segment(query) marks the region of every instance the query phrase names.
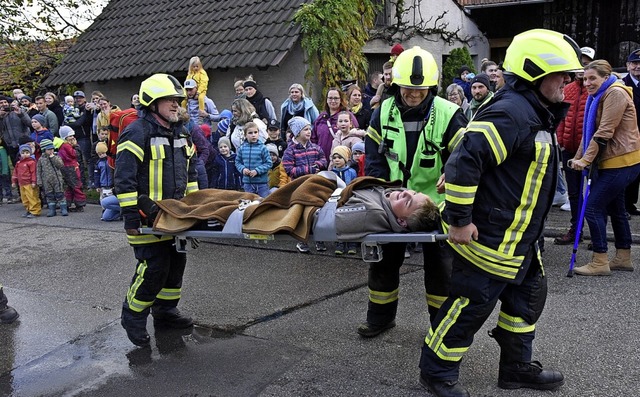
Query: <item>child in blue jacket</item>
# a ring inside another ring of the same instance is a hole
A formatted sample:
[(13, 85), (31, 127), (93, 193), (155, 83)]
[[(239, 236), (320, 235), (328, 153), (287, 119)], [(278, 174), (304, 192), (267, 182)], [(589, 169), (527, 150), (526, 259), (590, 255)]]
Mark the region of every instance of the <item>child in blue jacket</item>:
[(268, 173), (272, 166), (272, 161), (269, 152), (264, 143), (259, 140), (259, 130), (258, 125), (252, 122), (248, 122), (244, 126), (245, 141), (239, 147), (236, 159), (236, 168), (242, 173), (243, 191), (257, 194), (264, 198), (269, 194), (268, 177)]

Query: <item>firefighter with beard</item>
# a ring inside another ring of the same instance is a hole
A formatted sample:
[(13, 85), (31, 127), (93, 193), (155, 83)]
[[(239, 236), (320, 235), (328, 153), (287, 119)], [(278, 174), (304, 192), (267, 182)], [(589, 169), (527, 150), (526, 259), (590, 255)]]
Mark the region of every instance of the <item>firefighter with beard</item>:
[(463, 397), (471, 395), (458, 381), (460, 364), (475, 335), (493, 311), (497, 302), (501, 302), (497, 325), (490, 333), (500, 347), (498, 386), (507, 389), (528, 388), (553, 391), (564, 383), (564, 377), (559, 371), (544, 369), (539, 362), (532, 360), (536, 323), (544, 307), (547, 293), (547, 279), (543, 270), (538, 241), (544, 228), (544, 221), (551, 207), (557, 181), (558, 154), (555, 130), (569, 105), (564, 102), (563, 87), (571, 81), (571, 74), (582, 70), (579, 47), (571, 38), (558, 32), (542, 29), (534, 29), (515, 36), (505, 55), (504, 64), (505, 84), (486, 105), (481, 108), (461, 135), (455, 138), (451, 155), (445, 167), (446, 181), (446, 199), (442, 217), (444, 230), (449, 234), (449, 242), (454, 252), (449, 296), (441, 307), (427, 334), (422, 348), (420, 382), (437, 397)]
[[(462, 111), (457, 105), (436, 96), (439, 79), (439, 70), (431, 53), (419, 47), (413, 47), (399, 55), (393, 66), (392, 75), (391, 97), (383, 101), (380, 107), (374, 111), (365, 140), (365, 174), (386, 180), (402, 180), (404, 187), (429, 195), (437, 204), (444, 200), (444, 196), (438, 188), (442, 181), (443, 166), (449, 155), (447, 146), (456, 133), (467, 125), (467, 120)], [(364, 337), (373, 337), (395, 326), (399, 292), (399, 272), (404, 260), (406, 243), (391, 243), (383, 245), (383, 259), (379, 262), (370, 264), (368, 277), (369, 299), (366, 321), (358, 326), (357, 332)], [(448, 295), (448, 282), (451, 266), (451, 254), (445, 244), (432, 243), (423, 245), (426, 299), (431, 319)]]
[(140, 235), (139, 228), (144, 225), (151, 226), (150, 221), (142, 215), (151, 213), (148, 208), (153, 201), (165, 199), (181, 199), (187, 194), (197, 191), (197, 173), (195, 167), (195, 152), (189, 133), (178, 119), (178, 108), (181, 101), (186, 97), (184, 89), (174, 77), (166, 74), (155, 74), (142, 82), (139, 90), (140, 106), (139, 118), (124, 129), (118, 140), (114, 180), (116, 194), (121, 208), (128, 241), (132, 245), (137, 262), (136, 269), (123, 305), (121, 323), (132, 343), (139, 346), (149, 345), (150, 337), (146, 330), (147, 316), (152, 313), (155, 327), (187, 328), (193, 325), (192, 319), (180, 313), (177, 307), (181, 294), (182, 279), (186, 263), (186, 254), (177, 252), (172, 236)]

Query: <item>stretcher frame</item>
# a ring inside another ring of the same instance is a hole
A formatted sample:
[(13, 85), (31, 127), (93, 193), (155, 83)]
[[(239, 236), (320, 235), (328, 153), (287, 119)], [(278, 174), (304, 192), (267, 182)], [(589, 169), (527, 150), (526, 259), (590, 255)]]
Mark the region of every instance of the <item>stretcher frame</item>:
[[(265, 242), (276, 240), (299, 241), (289, 234), (284, 233), (268, 234), (243, 233), (208, 230), (188, 230), (176, 233), (169, 233), (156, 231), (148, 227), (139, 228), (140, 234), (151, 235), (170, 235), (174, 236), (176, 248), (178, 252), (187, 252), (189, 247), (196, 249), (200, 239), (212, 240), (219, 239), (237, 239), (254, 241), (259, 242)], [(357, 242), (361, 243), (361, 247), (362, 259), (366, 262), (378, 262), (382, 260), (383, 256), (383, 245), (389, 243), (432, 243), (447, 240), (448, 235), (439, 233), (433, 232), (391, 233), (375, 233), (367, 235), (360, 239), (350, 240), (348, 242)], [(335, 239), (322, 238), (323, 242), (339, 242), (336, 235)], [(308, 240), (313, 241), (313, 234), (311, 234)]]

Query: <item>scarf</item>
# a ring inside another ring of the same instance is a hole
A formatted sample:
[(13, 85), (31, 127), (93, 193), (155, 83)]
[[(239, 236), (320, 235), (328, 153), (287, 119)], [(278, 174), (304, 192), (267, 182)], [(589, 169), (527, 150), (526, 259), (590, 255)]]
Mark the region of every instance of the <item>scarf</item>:
[(287, 112), (292, 115), (298, 115), (299, 112), (303, 110), (304, 106), (304, 98), (300, 98), (302, 99), (298, 103), (294, 103), (294, 102), (290, 100), (288, 101)]
[(362, 103), (359, 104), (354, 106), (350, 109), (351, 111), (354, 115), (358, 113), (361, 109), (363, 105)]
[(615, 76), (610, 76), (601, 86), (595, 94), (596, 95), (589, 95), (585, 107), (583, 126), (583, 153), (585, 153), (590, 142), (596, 130), (596, 119), (599, 102), (601, 98), (610, 86), (618, 80)]

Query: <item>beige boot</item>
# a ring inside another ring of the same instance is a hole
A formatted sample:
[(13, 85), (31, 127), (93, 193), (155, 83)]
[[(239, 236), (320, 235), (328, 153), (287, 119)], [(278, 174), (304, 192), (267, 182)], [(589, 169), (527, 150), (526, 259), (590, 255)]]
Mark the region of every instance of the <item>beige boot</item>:
[(611, 261), (609, 265), (611, 270), (628, 271), (633, 271), (634, 269), (631, 263), (630, 253), (630, 249), (617, 249), (616, 252), (615, 258)]
[(592, 261), (586, 265), (574, 269), (575, 274), (587, 276), (606, 276), (611, 275), (607, 253), (593, 253)]

